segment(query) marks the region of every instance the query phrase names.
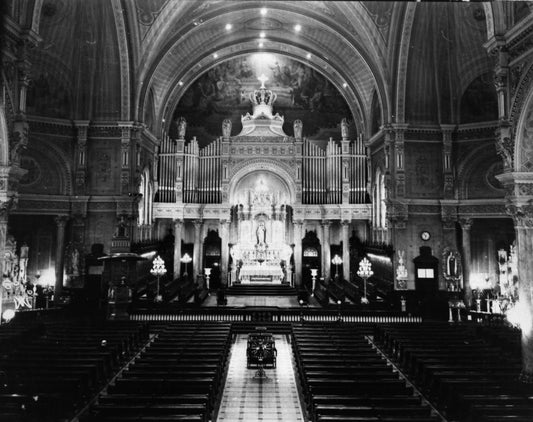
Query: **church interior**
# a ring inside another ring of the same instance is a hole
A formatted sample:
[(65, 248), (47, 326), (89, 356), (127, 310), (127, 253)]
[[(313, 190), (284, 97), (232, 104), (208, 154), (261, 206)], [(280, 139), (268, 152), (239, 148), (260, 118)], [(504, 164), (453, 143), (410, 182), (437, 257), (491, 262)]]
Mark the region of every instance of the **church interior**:
[(7, 422), (227, 422), (248, 421), (529, 422), (533, 420), (533, 1), (505, 1), (87, 0), (4, 0), (1, 4), (0, 197), (0, 420)]

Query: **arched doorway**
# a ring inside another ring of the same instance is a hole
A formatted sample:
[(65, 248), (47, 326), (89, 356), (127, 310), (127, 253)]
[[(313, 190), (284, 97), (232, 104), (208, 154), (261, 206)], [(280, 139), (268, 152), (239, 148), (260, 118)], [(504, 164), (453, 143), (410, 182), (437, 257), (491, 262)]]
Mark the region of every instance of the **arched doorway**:
[(221, 239), (219, 235), (216, 231), (212, 230), (207, 233), (204, 243), (204, 268), (210, 268), (211, 270), (209, 287), (212, 289), (218, 289), (221, 285), (220, 274), (221, 276)]
[(308, 231), (302, 241), (302, 283), (305, 289), (311, 292), (312, 290), (312, 276), (311, 269), (317, 269), (317, 279), (314, 281), (318, 281), (319, 275), (321, 272), (321, 257), (322, 255), (320, 242), (315, 231)]

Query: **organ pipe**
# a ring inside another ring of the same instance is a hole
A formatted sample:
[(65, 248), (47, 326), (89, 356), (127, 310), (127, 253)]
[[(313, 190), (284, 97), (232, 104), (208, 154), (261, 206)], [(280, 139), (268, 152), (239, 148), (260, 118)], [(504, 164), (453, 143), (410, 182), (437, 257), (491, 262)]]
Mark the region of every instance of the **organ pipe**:
[[(223, 166), (221, 161), (222, 143), (220, 137), (201, 149), (196, 138), (184, 146), (182, 153), (178, 154), (178, 143), (183, 141), (176, 141), (164, 134), (159, 149), (159, 163), (157, 171), (158, 183), (157, 202), (176, 202), (175, 188), (181, 182), (184, 203), (220, 203), (222, 196), (221, 190)], [(302, 202), (306, 204), (342, 204), (342, 186), (346, 170), (349, 181), (349, 203), (364, 203), (366, 187), (366, 157), (364, 145), (360, 136), (349, 147), (343, 156), (342, 147), (330, 138), (324, 149), (307, 140), (303, 142), (302, 161), (300, 165), (302, 186)], [(348, 168), (345, 170), (343, 160), (347, 160)]]

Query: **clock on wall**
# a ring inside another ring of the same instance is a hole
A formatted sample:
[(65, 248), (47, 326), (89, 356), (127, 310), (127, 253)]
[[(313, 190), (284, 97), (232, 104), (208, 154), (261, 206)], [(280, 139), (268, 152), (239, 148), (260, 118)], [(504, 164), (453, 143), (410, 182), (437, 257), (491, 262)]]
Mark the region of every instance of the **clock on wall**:
[(430, 232), (426, 231), (422, 231), (420, 235), (421, 239), (425, 241), (428, 241), (431, 237), (431, 236)]

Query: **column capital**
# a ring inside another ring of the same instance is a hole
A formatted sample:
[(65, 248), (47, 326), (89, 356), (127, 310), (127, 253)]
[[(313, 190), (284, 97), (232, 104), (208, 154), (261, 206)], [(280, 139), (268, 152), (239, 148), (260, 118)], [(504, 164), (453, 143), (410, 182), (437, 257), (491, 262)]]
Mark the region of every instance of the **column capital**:
[(197, 220), (193, 220), (193, 224), (195, 228), (201, 228), (203, 224), (203, 220), (199, 219)]
[(342, 225), (344, 229), (345, 228), (349, 227), (351, 224), (351, 220), (341, 220), (341, 225)]
[(331, 220), (323, 220), (319, 223), (323, 226), (322, 227), (326, 228), (327, 227), (328, 229), (332, 222), (331, 221)]
[(459, 222), (461, 226), (462, 230), (464, 230), (469, 231), (471, 228), (473, 223), (473, 219), (471, 218), (459, 218)]
[(65, 227), (69, 219), (69, 217), (65, 215), (59, 215), (54, 218), (54, 220), (55, 222), (58, 227), (58, 228)]
[(506, 210), (508, 214), (512, 217), (516, 227), (517, 228), (533, 229), (533, 205), (517, 205), (511, 204), (506, 206)]
[(180, 228), (183, 224), (183, 220), (178, 218), (173, 220), (174, 226), (177, 227), (179, 226)]

